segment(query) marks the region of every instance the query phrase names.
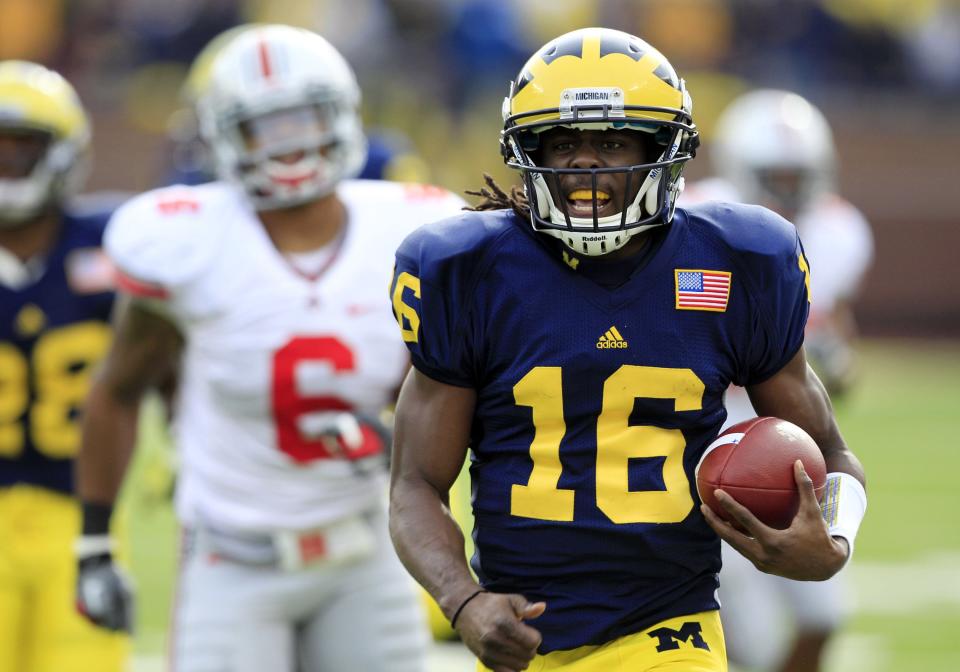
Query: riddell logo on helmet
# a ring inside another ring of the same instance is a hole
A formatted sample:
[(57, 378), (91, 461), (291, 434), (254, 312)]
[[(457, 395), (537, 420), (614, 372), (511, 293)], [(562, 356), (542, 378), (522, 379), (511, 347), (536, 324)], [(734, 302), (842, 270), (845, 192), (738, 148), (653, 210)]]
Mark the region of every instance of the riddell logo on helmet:
[(598, 242), (607, 240), (605, 236), (585, 236), (581, 239), (585, 242)]

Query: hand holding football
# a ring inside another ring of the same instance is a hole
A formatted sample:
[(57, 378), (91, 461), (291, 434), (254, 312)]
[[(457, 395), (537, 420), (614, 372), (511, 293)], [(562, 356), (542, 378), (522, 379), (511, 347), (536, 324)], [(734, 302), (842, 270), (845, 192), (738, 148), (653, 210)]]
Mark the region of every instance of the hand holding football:
[(729, 521), (730, 517), (714, 496), (715, 489), (722, 489), (750, 511), (764, 524), (779, 529), (788, 528), (799, 507), (799, 493), (794, 475), (794, 463), (799, 458), (808, 476), (812, 479), (817, 499), (821, 499), (826, 481), (826, 469), (822, 454), (816, 443), (804, 430), (790, 422), (775, 417), (759, 417), (732, 426), (725, 431), (707, 448), (696, 469), (697, 490), (703, 502), (720, 517)]

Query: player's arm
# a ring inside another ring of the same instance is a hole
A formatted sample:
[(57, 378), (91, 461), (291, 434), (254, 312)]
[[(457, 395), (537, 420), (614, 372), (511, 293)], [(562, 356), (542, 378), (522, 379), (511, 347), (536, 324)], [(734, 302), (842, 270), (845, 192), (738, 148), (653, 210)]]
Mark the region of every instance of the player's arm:
[(113, 344), (92, 385), (85, 407), (80, 450), (76, 462), (76, 487), (83, 509), (82, 535), (76, 544), (79, 563), (77, 594), (78, 607), (93, 623), (115, 630), (129, 630), (132, 622), (132, 607), (129, 590), (122, 575), (113, 567), (109, 534), (110, 516), (135, 444), (140, 405), (146, 392), (168, 380), (178, 364), (183, 341), (179, 331), (169, 320), (133, 301), (123, 299), (118, 306)]
[[(748, 511), (725, 493), (718, 494), (718, 500), (750, 534), (745, 536), (708, 510), (703, 511), (714, 530), (762, 570), (798, 580), (825, 580), (841, 569), (852, 551), (852, 537), (856, 531), (855, 524), (851, 531), (849, 521), (838, 520), (839, 527), (828, 527), (816, 498), (812, 481), (799, 464), (795, 468), (795, 475), (800, 494), (800, 510), (788, 530), (777, 530), (763, 525)], [(864, 471), (859, 461), (846, 445), (839, 431), (829, 398), (822, 384), (807, 363), (803, 348), (772, 378), (746, 388), (758, 415), (779, 417), (798, 425), (810, 434), (823, 452), (828, 474), (835, 478), (847, 480), (846, 485), (856, 488), (850, 481), (855, 481), (861, 492), (865, 482)], [(841, 496), (849, 496), (847, 504), (856, 505), (857, 493), (840, 492)], [(856, 516), (856, 525), (862, 515), (862, 506)]]
[(390, 532), (401, 561), (412, 575), (434, 598), (460, 634), (464, 642), (486, 666), (497, 672), (526, 669), (541, 640), (539, 632), (521, 622), (526, 618), (534, 618), (544, 611), (544, 603), (530, 604), (522, 595), (502, 595), (484, 592), (471, 575), (465, 559), (463, 534), (449, 512), (449, 492), (465, 460), (476, 397), (474, 389), (448, 385), (432, 379), (413, 368), (403, 383), (397, 405), (390, 496)]
[(77, 489), (81, 502), (111, 506), (117, 497), (135, 442), (140, 406), (144, 396), (152, 388), (158, 388), (171, 379), (178, 366), (183, 340), (178, 328), (160, 313), (144, 307), (136, 301), (124, 300), (118, 308), (113, 345), (92, 384), (85, 408), (81, 446), (77, 461)]

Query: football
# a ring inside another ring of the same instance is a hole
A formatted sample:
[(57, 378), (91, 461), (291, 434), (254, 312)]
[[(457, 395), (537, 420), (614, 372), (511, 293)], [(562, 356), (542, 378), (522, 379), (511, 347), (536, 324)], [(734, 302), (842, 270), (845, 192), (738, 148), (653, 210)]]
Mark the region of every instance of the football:
[(822, 454), (814, 440), (802, 429), (793, 423), (774, 417), (759, 417), (733, 425), (726, 430), (708, 447), (696, 468), (696, 481), (698, 493), (702, 501), (724, 520), (731, 520), (714, 495), (716, 489), (722, 489), (768, 526), (783, 530), (789, 526), (799, 507), (799, 492), (795, 481), (793, 465), (799, 458), (813, 482), (818, 502), (824, 491), (826, 480), (826, 469)]

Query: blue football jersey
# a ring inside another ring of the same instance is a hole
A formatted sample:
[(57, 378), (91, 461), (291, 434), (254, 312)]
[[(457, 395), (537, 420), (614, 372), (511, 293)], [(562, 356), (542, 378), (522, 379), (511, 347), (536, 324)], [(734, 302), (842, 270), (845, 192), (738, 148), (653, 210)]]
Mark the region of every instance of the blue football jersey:
[(34, 282), (15, 290), (0, 283), (0, 487), (25, 483), (69, 494), (73, 492), (72, 463), (80, 442), (79, 412), (88, 390), (93, 368), (106, 352), (110, 341), (109, 318), (113, 301), (110, 264), (99, 248), (108, 213), (65, 214), (58, 241), (44, 261), (44, 270)]
[(472, 504), (475, 516), (473, 568), (484, 587), (497, 592), (517, 592), (547, 604), (546, 612), (532, 624), (544, 635), (540, 653), (605, 642), (672, 617), (718, 608), (719, 540), (700, 514), (693, 469), (725, 420), (724, 393), (730, 384), (748, 385), (764, 381), (783, 367), (801, 347), (808, 310), (808, 267), (794, 226), (764, 208), (715, 203), (676, 212), (675, 219), (643, 263), (614, 288), (596, 283), (576, 269), (583, 261), (565, 253), (510, 211), (474, 212), (423, 227), (407, 238), (398, 251), (391, 298), (415, 367), (433, 379), (478, 391), (471, 441)]

